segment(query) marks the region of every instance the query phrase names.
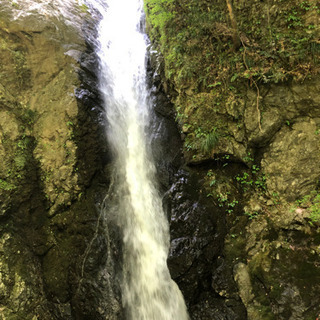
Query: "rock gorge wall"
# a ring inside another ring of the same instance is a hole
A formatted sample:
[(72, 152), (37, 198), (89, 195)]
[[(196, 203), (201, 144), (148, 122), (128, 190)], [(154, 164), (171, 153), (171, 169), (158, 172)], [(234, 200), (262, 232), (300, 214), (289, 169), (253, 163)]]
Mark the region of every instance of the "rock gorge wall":
[(319, 226), (320, 218), (319, 171), (320, 121), (319, 88), (319, 31), (320, 5), (318, 1), (290, 1), (284, 0), (254, 1), (233, 1), (233, 9), (240, 46), (235, 46), (234, 33), (226, 1), (170, 1), (146, 0), (145, 4), (149, 33), (155, 47), (162, 55), (155, 66), (162, 81), (159, 85), (173, 103), (184, 143), (183, 152), (185, 163), (177, 174), (167, 197), (171, 224), (172, 247), (168, 262), (173, 276), (185, 295), (192, 319), (284, 319), (317, 319), (319, 312), (320, 268), (319, 259), (320, 247)]
[(68, 2), (49, 4), (32, 1), (0, 1), (0, 154), (1, 158), (0, 173), (1, 238), (0, 245), (0, 319), (9, 319), (120, 319), (119, 296), (115, 278), (111, 281), (113, 266), (104, 214), (99, 207), (102, 202), (108, 187), (108, 177), (104, 170), (109, 158), (104, 141), (103, 116), (96, 83), (97, 61), (93, 52), (96, 22), (100, 17), (93, 12), (89, 15), (87, 7)]

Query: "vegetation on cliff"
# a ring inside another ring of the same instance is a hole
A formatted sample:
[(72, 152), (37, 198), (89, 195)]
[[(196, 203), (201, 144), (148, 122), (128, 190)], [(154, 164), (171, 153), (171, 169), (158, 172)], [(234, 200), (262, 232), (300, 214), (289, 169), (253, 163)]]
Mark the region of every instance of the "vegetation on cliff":
[[(217, 294), (227, 299), (232, 295), (231, 284), (225, 292), (216, 273), (223, 271), (233, 277), (238, 286), (239, 294), (247, 310), (249, 319), (314, 319), (319, 311), (315, 297), (320, 292), (319, 269), (319, 224), (320, 220), (319, 191), (320, 101), (318, 97), (320, 88), (320, 2), (313, 0), (267, 0), (233, 1), (233, 10), (229, 10), (231, 1), (221, 0), (213, 1), (145, 0), (145, 7), (149, 34), (156, 49), (161, 52), (161, 64), (159, 69), (163, 77), (163, 87), (175, 106), (184, 144), (183, 150), (187, 163), (198, 170), (202, 186), (200, 191), (216, 205), (216, 211), (226, 217), (228, 229), (220, 271), (214, 271), (212, 286)], [(304, 291), (307, 286), (312, 288), (310, 292)]]
[[(244, 87), (251, 87), (256, 93), (257, 121), (260, 128), (263, 121), (260, 86), (292, 80), (301, 81), (308, 79), (319, 73), (320, 45), (320, 4), (316, 1), (287, 0), (259, 1), (235, 1), (233, 13), (238, 26), (238, 31), (241, 47), (234, 49), (234, 27), (228, 11), (227, 1), (221, 0), (212, 2), (204, 0), (197, 1), (148, 0), (145, 3), (151, 39), (156, 43), (164, 58), (163, 67), (168, 84), (179, 94), (175, 102), (183, 130), (187, 133), (186, 148), (211, 153), (215, 142), (208, 146), (206, 139), (211, 140), (210, 136), (229, 135), (223, 120), (219, 122), (213, 114), (223, 113), (227, 109), (234, 109), (234, 105), (243, 103)], [(208, 109), (211, 116), (200, 114), (198, 120), (194, 115), (199, 104), (204, 109)], [(236, 120), (242, 115), (230, 114)], [(204, 122), (200, 119), (209, 117), (209, 121)]]
[(291, 79), (301, 79), (319, 72), (320, 45), (319, 34), (320, 5), (315, 1), (300, 1), (278, 0), (262, 2), (258, 1), (238, 1), (234, 3), (235, 18), (238, 26), (241, 47), (234, 50), (233, 31), (234, 27), (230, 21), (226, 3), (222, 0), (211, 2), (205, 0), (199, 1), (146, 0), (146, 9), (148, 16), (148, 22), (152, 25), (151, 34), (152, 39), (157, 40), (165, 59), (166, 76), (177, 83), (191, 82), (195, 85), (194, 89), (210, 91), (215, 86), (228, 86), (239, 78), (260, 81), (264, 83), (281, 81)]
[[(316, 94), (313, 88), (318, 79), (320, 52), (320, 4), (316, 1), (289, 1), (285, 0), (234, 2), (234, 9), (230, 10), (230, 1), (221, 0), (213, 2), (201, 1), (146, 0), (145, 4), (149, 33), (154, 44), (161, 52), (163, 59), (161, 68), (164, 72), (164, 88), (170, 94), (175, 105), (185, 144), (184, 152), (188, 163), (197, 163), (212, 159), (219, 159), (226, 164), (231, 161), (240, 161), (249, 166), (262, 168), (266, 162), (262, 157), (263, 150), (275, 137), (275, 133), (282, 128), (293, 129), (296, 122), (301, 122), (303, 114), (311, 116), (315, 126), (310, 134), (313, 145), (317, 145), (319, 128), (317, 100)], [(261, 183), (246, 171), (248, 179), (261, 188)], [(268, 186), (271, 194), (279, 192), (270, 181)], [(296, 198), (306, 195), (311, 189), (296, 193)], [(242, 46), (236, 43), (234, 32), (238, 34)], [(292, 103), (296, 104), (296, 108), (290, 107)], [(241, 184), (248, 183), (242, 178)], [(271, 171), (265, 166), (265, 171)], [(293, 193), (288, 198), (294, 198)]]

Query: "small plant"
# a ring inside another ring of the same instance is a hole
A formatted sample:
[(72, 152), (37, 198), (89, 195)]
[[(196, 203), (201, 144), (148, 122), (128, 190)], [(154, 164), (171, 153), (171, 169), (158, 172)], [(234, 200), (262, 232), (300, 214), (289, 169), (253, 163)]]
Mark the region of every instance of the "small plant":
[(253, 174), (257, 174), (260, 170), (260, 167), (254, 164), (253, 166), (252, 164), (252, 172)]
[(208, 85), (208, 88), (212, 88), (222, 85), (222, 83), (223, 82), (219, 81), (217, 82), (216, 82), (212, 84)]
[[(251, 172), (245, 171), (241, 176), (240, 174), (235, 177), (236, 181), (239, 183), (245, 193), (250, 187), (254, 187), (263, 192), (266, 190), (266, 177), (259, 166), (255, 164), (254, 163), (251, 167)], [(250, 153), (248, 153), (248, 157), (244, 160), (249, 161), (253, 161), (254, 159), (252, 158)]]
[(254, 159), (250, 152), (248, 152), (247, 156), (245, 156), (243, 160), (246, 162), (253, 162), (254, 160)]
[(299, 5), (301, 9), (306, 10), (304, 11), (309, 11), (311, 8), (311, 4), (307, 1), (302, 1), (304, 2), (300, 3), (300, 5)]
[(262, 190), (266, 190), (266, 178), (265, 174), (260, 174), (262, 175), (258, 176), (255, 182), (256, 187), (257, 187)]
[(69, 121), (66, 123), (69, 129), (69, 139), (72, 140), (75, 138), (74, 127), (74, 123), (71, 121)]
[(214, 175), (214, 174), (212, 169), (210, 169), (209, 171), (208, 169), (207, 176), (210, 177)]
[(246, 192), (250, 186), (251, 187), (253, 185), (253, 181), (249, 174), (246, 172), (244, 172), (243, 175), (237, 175), (236, 177), (236, 181), (239, 182), (244, 191)]
[(280, 198), (279, 193), (275, 192), (273, 192), (272, 195), (272, 200), (274, 204), (275, 205), (281, 204), (280, 203)]
[(206, 135), (202, 144), (201, 147), (202, 152), (208, 153), (212, 152), (218, 143), (219, 139), (219, 135), (217, 131), (217, 128), (214, 128), (211, 132)]
[(23, 140), (21, 140), (17, 143), (18, 149), (19, 147), (22, 151), (23, 150), (27, 147), (26, 146)]
[(225, 194), (218, 194), (218, 198), (217, 199), (219, 203), (219, 207), (223, 207), (227, 202), (228, 201), (228, 197), (230, 194), (230, 192), (226, 192)]
[(74, 125), (75, 124), (71, 121), (67, 121), (66, 125), (69, 127), (73, 127)]
[(230, 161), (230, 156), (231, 155), (227, 154), (223, 156), (222, 159), (224, 162), (223, 167), (226, 167), (228, 164), (229, 159)]
[(252, 220), (256, 218), (259, 214), (259, 212), (255, 211), (251, 211), (253, 212), (244, 212), (245, 215), (248, 216), (249, 220)]
[(314, 225), (314, 223), (320, 223), (320, 193), (314, 190), (309, 194), (304, 196), (303, 198), (296, 201), (297, 206), (303, 207), (304, 208), (308, 208), (309, 213), (310, 211), (310, 217), (309, 215), (310, 221), (308, 222), (312, 225)]
[(190, 144), (186, 144), (185, 147), (187, 151), (193, 150), (192, 149), (192, 145)]
[(211, 179), (209, 186), (210, 184), (210, 188), (211, 187), (215, 185), (217, 181), (214, 179), (212, 181)]
[(309, 207), (311, 204), (311, 198), (312, 198), (311, 194), (307, 194), (309, 195), (305, 195), (302, 199), (298, 199), (296, 202), (297, 205), (305, 208)]
[(227, 207), (226, 212), (230, 214), (231, 214), (238, 203), (238, 201), (237, 200), (233, 200), (233, 201), (227, 203)]
[[(231, 200), (230, 197), (231, 193), (230, 192), (226, 192), (224, 193), (220, 193), (216, 195), (219, 207), (225, 207), (225, 212), (229, 214), (231, 214), (232, 213), (239, 202), (235, 199)], [(215, 196), (211, 193), (207, 195), (207, 197), (211, 197)]]

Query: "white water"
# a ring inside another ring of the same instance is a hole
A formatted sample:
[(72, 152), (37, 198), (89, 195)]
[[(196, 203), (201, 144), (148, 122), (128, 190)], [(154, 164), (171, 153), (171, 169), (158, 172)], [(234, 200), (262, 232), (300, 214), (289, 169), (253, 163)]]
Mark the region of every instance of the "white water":
[(0, 10), (2, 6), (10, 8), (14, 20), (20, 20), (33, 14), (36, 14), (38, 18), (42, 16), (42, 17), (46, 19), (54, 17), (62, 21), (67, 24), (72, 25), (79, 25), (76, 27), (81, 27), (81, 13), (85, 13), (81, 9), (84, 4), (85, 4), (85, 0), (0, 0)]
[(107, 0), (107, 7), (100, 3), (98, 9), (103, 16), (99, 28), (99, 39), (100, 49), (98, 53), (100, 60), (100, 89), (103, 95), (109, 128), (107, 134), (116, 156), (116, 172), (117, 190), (119, 201), (117, 215), (118, 220), (124, 235), (123, 239), (124, 253), (122, 291), (123, 302), (126, 312), (126, 318), (132, 320), (187, 320), (188, 316), (182, 295), (177, 286), (171, 279), (166, 262), (169, 244), (169, 235), (168, 224), (162, 208), (161, 200), (154, 185), (155, 169), (147, 150), (149, 136), (146, 130), (149, 118), (148, 93), (146, 87), (146, 38), (139, 30), (142, 13), (142, 0)]

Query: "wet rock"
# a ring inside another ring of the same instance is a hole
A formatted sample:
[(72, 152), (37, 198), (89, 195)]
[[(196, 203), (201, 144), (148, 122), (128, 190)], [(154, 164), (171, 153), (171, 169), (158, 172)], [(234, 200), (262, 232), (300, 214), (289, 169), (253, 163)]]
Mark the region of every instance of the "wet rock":
[(219, 252), (221, 244), (217, 233), (222, 232), (217, 224), (219, 219), (214, 213), (213, 208), (199, 193), (199, 188), (196, 175), (191, 172), (185, 172), (181, 171), (171, 189), (170, 209), (169, 213), (170, 219), (171, 248), (168, 262), (173, 278), (177, 279), (187, 300), (192, 300), (199, 294), (200, 287), (208, 286), (207, 279), (210, 278), (210, 269), (207, 268), (208, 264), (212, 263), (214, 258)]
[[(218, 257), (222, 252), (223, 241), (225, 233), (225, 222), (224, 218), (216, 208), (212, 201), (202, 194), (201, 186), (202, 174), (190, 168), (187, 170), (180, 170), (175, 177), (175, 181), (167, 195), (165, 203), (167, 203), (170, 222), (171, 246), (168, 261), (168, 265), (173, 278), (178, 284), (183, 293), (190, 310), (192, 319), (241, 319), (243, 312), (240, 301), (234, 300), (234, 296), (230, 298), (230, 303), (227, 302), (228, 298), (221, 292), (222, 288), (220, 277), (215, 272), (212, 266), (216, 264)], [(228, 280), (226, 285), (229, 289), (231, 285)], [(217, 303), (222, 308), (218, 311)]]
[(245, 319), (246, 314), (238, 310), (234, 311), (237, 306), (232, 300), (228, 301), (207, 295), (205, 295), (200, 297), (200, 302), (195, 306), (190, 309), (192, 316), (192, 320), (236, 320)]

